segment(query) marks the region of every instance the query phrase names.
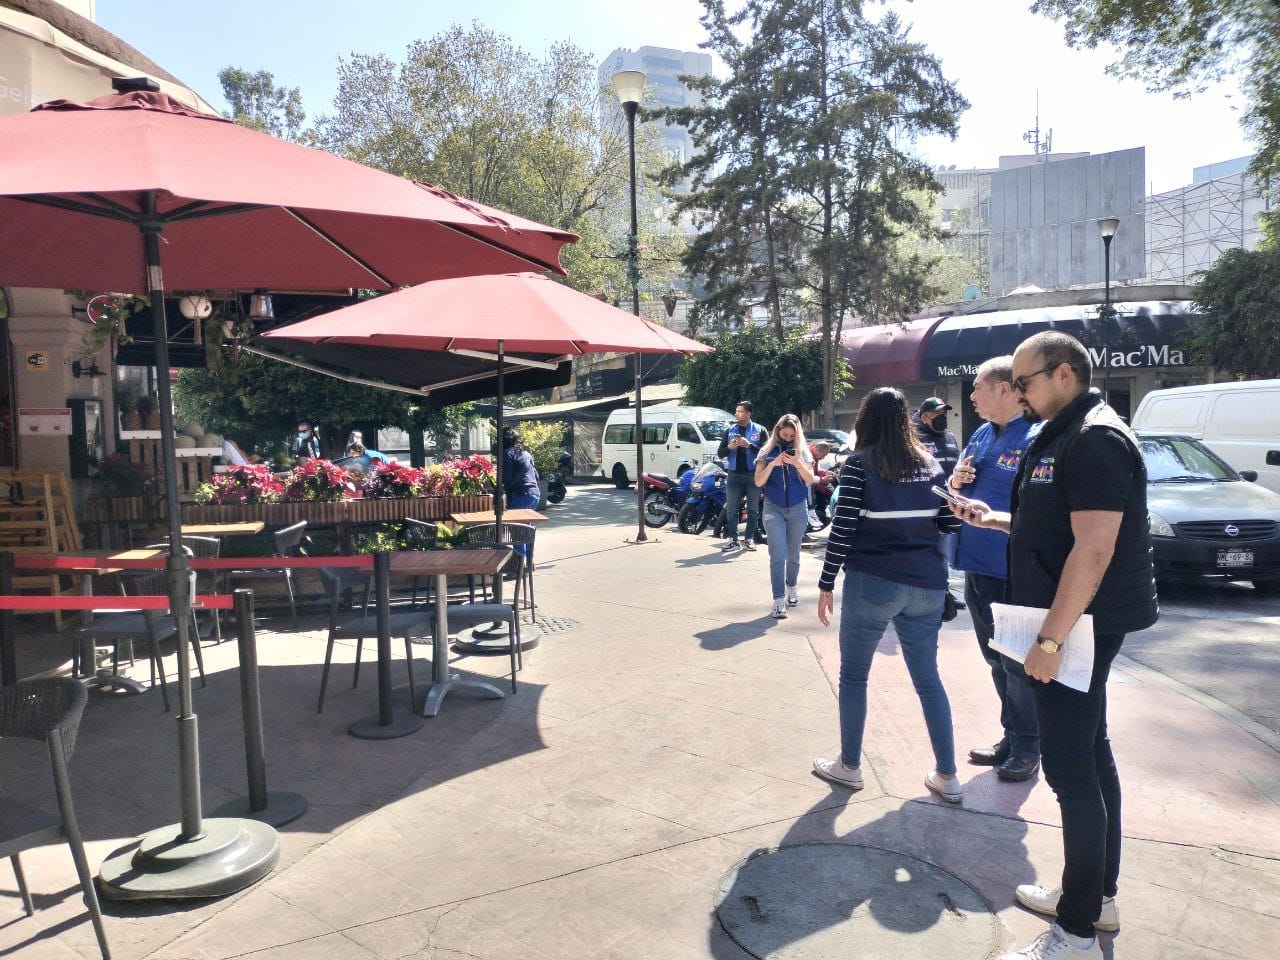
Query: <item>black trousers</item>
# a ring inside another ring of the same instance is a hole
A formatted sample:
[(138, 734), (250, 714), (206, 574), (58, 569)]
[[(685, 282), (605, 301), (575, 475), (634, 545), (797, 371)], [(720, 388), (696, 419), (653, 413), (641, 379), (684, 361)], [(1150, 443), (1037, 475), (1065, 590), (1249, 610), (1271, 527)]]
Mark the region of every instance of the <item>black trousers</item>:
[(982, 655), (992, 672), (993, 682), (1000, 700), (1003, 735), (1010, 743), (1012, 757), (1022, 761), (1034, 762), (1039, 758), (1040, 748), (1036, 706), (1033, 686), (1037, 684), (1027, 678), (1022, 664), (991, 649), (990, 643), (994, 637), (994, 623), (990, 604), (1006, 602), (1007, 580), (976, 573), (965, 573), (965, 598)]
[(1121, 788), (1107, 733), (1106, 710), (1106, 684), (1111, 664), (1123, 643), (1124, 634), (1096, 635), (1094, 668), (1089, 691), (1085, 694), (1060, 684), (1032, 681), (1039, 723), (1043, 772), (1058, 799), (1063, 827), (1064, 865), (1061, 896), (1057, 908), (1059, 925), (1069, 933), (1082, 937), (1094, 937), (1094, 923), (1100, 915), (1103, 897), (1116, 895), (1121, 849)]

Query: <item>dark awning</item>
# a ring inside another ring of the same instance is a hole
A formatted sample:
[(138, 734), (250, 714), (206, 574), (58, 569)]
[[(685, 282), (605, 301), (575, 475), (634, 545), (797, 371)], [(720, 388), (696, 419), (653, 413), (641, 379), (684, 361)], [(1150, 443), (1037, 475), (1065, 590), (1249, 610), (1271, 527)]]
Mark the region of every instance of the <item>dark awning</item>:
[(920, 379), (920, 363), (930, 331), (940, 323), (939, 317), (901, 323), (855, 328), (842, 336), (842, 355), (849, 364), (856, 384), (860, 386), (872, 386), (893, 385)]
[(1104, 331), (1097, 304), (1033, 308), (948, 317), (934, 328), (924, 353), (920, 376), (925, 379), (972, 378), (978, 365), (993, 357), (1011, 354), (1024, 339), (1046, 330), (1058, 330), (1081, 339), (1090, 352), (1095, 368), (1138, 368), (1187, 366), (1188, 361), (1184, 346), (1185, 336), (1195, 321), (1188, 301), (1150, 301), (1113, 303), (1117, 319)]

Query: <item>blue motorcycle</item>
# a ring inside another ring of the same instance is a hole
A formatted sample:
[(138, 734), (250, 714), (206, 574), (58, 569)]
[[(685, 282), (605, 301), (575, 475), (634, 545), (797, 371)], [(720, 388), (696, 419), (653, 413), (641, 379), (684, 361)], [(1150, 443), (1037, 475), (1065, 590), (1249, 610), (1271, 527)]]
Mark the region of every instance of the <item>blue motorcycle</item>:
[(700, 534), (723, 513), (727, 498), (727, 473), (722, 463), (712, 459), (696, 471), (688, 471), (680, 480), (689, 482), (689, 494), (677, 517), (678, 530), (683, 533)]

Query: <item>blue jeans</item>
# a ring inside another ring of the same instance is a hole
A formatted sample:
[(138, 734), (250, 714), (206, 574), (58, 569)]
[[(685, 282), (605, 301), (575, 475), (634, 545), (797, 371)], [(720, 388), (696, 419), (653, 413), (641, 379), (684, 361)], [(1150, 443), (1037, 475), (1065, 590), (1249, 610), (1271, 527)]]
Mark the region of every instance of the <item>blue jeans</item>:
[(763, 521), (768, 540), (772, 594), (775, 599), (783, 598), (786, 587), (793, 588), (798, 584), (801, 542), (807, 529), (808, 511), (807, 503), (803, 501), (786, 508), (777, 505), (766, 498)]
[(845, 575), (840, 622), (840, 652), (839, 707), (842, 757), (847, 766), (860, 766), (867, 707), (867, 683), (873, 656), (889, 622), (894, 623), (900, 647), (923, 711), (939, 774), (956, 774), (951, 709), (937, 669), (937, 647), (945, 590), (909, 586), (850, 569)]
[[(541, 499), (539, 491), (510, 494), (506, 497), (506, 507), (510, 509), (537, 509)], [(516, 544), (513, 549), (527, 560), (530, 552), (529, 544)]]
[(747, 504), (747, 528), (745, 534), (745, 540), (754, 540), (759, 520), (759, 490), (755, 485), (753, 472), (730, 472), (727, 479), (726, 490), (726, 536), (731, 541), (738, 540), (738, 525), (744, 498)]
[(991, 610), (992, 602), (1006, 602), (1007, 580), (982, 574), (965, 573), (965, 596), (981, 652), (991, 670), (994, 684), (1001, 702), (1001, 723), (1005, 738), (1009, 741), (1012, 757), (1031, 763), (1040, 758), (1040, 742), (1033, 683), (1027, 678), (1022, 664), (991, 649), (989, 645), (994, 636), (994, 623)]

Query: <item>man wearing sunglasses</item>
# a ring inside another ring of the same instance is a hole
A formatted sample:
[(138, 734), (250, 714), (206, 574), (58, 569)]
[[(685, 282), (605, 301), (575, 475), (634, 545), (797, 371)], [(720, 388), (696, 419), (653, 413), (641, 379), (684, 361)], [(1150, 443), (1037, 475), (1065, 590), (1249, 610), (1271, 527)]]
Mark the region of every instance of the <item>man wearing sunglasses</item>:
[[(1007, 960), (1063, 960), (1104, 956), (1093, 931), (1119, 929), (1116, 899), (1121, 844), (1120, 785), (1106, 730), (1106, 683), (1110, 666), (1126, 634), (1153, 625), (1158, 615), (1147, 514), (1145, 469), (1134, 435), (1096, 391), (1089, 389), (1092, 365), (1079, 340), (1051, 330), (1029, 338), (1014, 352), (1012, 384), (1024, 411), (1047, 421), (1029, 448), (1016, 474), (1010, 512), (995, 511), (987, 503), (969, 499), (952, 511), (970, 525), (1009, 532), (1010, 602), (1048, 611), (1024, 665), (1027, 676), (1033, 681), (1044, 774), (1059, 801), (1063, 826), (1064, 868), (1060, 887), (1018, 886), (1017, 900), (1031, 910), (1057, 918), (1057, 923), (1023, 951), (1006, 955)], [(1082, 693), (1055, 682), (1065, 638), (1084, 612), (1093, 616), (1095, 653), (1090, 689)]]

